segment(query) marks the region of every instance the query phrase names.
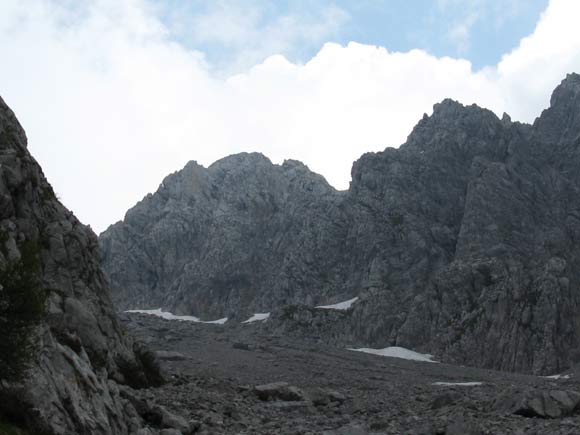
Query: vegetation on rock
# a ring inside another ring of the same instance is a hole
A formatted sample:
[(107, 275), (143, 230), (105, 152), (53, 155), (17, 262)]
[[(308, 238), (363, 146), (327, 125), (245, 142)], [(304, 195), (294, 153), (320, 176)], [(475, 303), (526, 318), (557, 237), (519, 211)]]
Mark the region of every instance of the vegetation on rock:
[(2, 331), (2, 340), (0, 340), (0, 380), (9, 381), (16, 381), (21, 380), (33, 361), (37, 348), (37, 340), (35, 334), (35, 329), (44, 316), (46, 297), (46, 292), (40, 279), (40, 270), (38, 256), (39, 249), (36, 243), (26, 242), (20, 249), (21, 255), (20, 259), (8, 263), (0, 272), (0, 331)]

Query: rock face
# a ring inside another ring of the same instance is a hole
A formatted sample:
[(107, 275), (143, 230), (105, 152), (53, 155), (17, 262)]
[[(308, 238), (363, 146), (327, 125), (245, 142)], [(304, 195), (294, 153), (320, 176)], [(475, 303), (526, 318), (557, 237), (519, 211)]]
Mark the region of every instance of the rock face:
[(346, 276), (335, 256), (343, 254), (342, 244), (347, 230), (346, 222), (337, 221), (343, 196), (330, 187), (322, 177), (311, 172), (301, 163), (290, 160), (277, 167), (261, 154), (240, 154), (217, 162), (207, 169), (191, 162), (181, 171), (167, 177), (154, 195), (149, 195), (126, 214), (125, 221), (112, 226), (101, 237), (105, 268), (113, 286), (115, 302), (120, 309), (139, 307), (170, 307), (177, 313), (197, 312), (206, 318), (241, 312), (249, 312), (258, 307), (276, 306), (281, 303), (313, 302), (336, 294), (335, 275)]
[(363, 155), (353, 166), (350, 190), (338, 193), (297, 161), (274, 165), (261, 155), (245, 154), (228, 157), (205, 169), (193, 163), (166, 178), (156, 193), (148, 196), (100, 236), (104, 265), (120, 308), (164, 308), (177, 312), (212, 318), (273, 311), (293, 302), (312, 306), (360, 296), (350, 311), (336, 315), (306, 307), (282, 310), (270, 320), (270, 326), (286, 332), (309, 334), (317, 330), (323, 340), (377, 347), (396, 345), (430, 353), (445, 361), (513, 371), (556, 373), (577, 362), (580, 346), (580, 292), (580, 84), (580, 75), (570, 74), (553, 93), (551, 105), (531, 126), (512, 122), (507, 115), (500, 120), (491, 111), (446, 100), (436, 105), (432, 116), (422, 118), (402, 147)]
[(123, 332), (114, 313), (109, 294), (109, 290), (100, 267), (98, 240), (92, 231), (83, 225), (59, 202), (37, 163), (28, 152), (26, 135), (12, 112), (0, 98), (0, 232), (2, 236), (0, 250), (0, 269), (20, 257), (22, 246), (28, 242), (38, 247), (42, 286), (49, 290), (46, 318), (38, 328), (39, 352), (23, 384), (0, 384), (0, 413), (9, 418), (16, 418), (33, 433), (62, 434), (126, 434), (136, 429), (127, 415), (131, 415), (131, 405), (120, 398), (118, 384), (127, 384), (137, 387), (157, 382), (159, 378), (152, 359)]

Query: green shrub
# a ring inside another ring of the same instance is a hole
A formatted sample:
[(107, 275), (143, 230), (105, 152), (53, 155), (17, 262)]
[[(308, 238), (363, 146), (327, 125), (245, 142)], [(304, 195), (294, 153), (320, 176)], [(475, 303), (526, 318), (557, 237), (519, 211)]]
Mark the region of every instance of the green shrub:
[(44, 316), (47, 293), (43, 287), (40, 277), (40, 268), (38, 256), (39, 251), (38, 244), (31, 242), (26, 242), (20, 247), (21, 257), (18, 261), (10, 262), (0, 273), (0, 331), (2, 339), (0, 341), (0, 380), (13, 381), (20, 381), (33, 361), (37, 348), (37, 341), (35, 335), (35, 329)]
[(0, 435), (29, 435), (29, 432), (26, 432), (10, 424), (6, 423), (0, 422)]

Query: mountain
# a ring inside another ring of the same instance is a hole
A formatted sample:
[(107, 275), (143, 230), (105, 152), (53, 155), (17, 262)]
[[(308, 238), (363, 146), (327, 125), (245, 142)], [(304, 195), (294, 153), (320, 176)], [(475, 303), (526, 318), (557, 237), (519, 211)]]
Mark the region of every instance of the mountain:
[[(105, 278), (101, 270), (98, 240), (96, 235), (59, 202), (40, 167), (27, 150), (27, 137), (13, 113), (0, 98), (0, 272), (19, 270), (16, 274), (0, 273), (0, 317), (12, 315), (10, 300), (4, 299), (20, 276), (30, 277), (27, 282), (37, 282), (43, 293), (47, 294), (46, 313), (34, 331), (37, 347), (23, 381), (17, 382), (0, 372), (0, 422), (6, 419), (15, 422), (36, 434), (127, 434), (138, 429), (140, 420), (133, 406), (120, 395), (121, 386), (145, 387), (160, 382), (160, 375), (150, 353), (130, 338), (121, 327), (114, 312)], [(3, 345), (10, 340), (7, 330), (1, 330)], [(22, 260), (28, 256), (33, 256), (39, 267), (32, 268), (33, 262)], [(10, 362), (11, 354), (1, 354), (1, 360)], [(23, 322), (27, 313), (21, 313), (16, 321)], [(6, 325), (7, 316), (0, 324)], [(8, 281), (7, 276), (17, 277)]]
[[(353, 165), (350, 189), (339, 193), (298, 161), (275, 165), (259, 154), (242, 154), (224, 158), (206, 169), (193, 162), (165, 179), (155, 194), (149, 195), (100, 236), (104, 268), (110, 279), (114, 298), (120, 309), (162, 307), (179, 314), (191, 314), (207, 318), (240, 318), (250, 313), (281, 310), (269, 324), (287, 332), (310, 334), (327, 341), (379, 347), (397, 345), (435, 354), (444, 361), (505, 370), (538, 373), (556, 373), (575, 363), (580, 356), (580, 292), (580, 159), (580, 75), (570, 73), (553, 93), (550, 106), (532, 125), (512, 122), (507, 114), (500, 119), (488, 110), (447, 100), (435, 105), (432, 116), (425, 115), (400, 148), (365, 154)], [(312, 309), (313, 305), (338, 302), (356, 296), (360, 298), (346, 314)], [(282, 308), (290, 304), (303, 304), (289, 309)]]
[(339, 268), (341, 264), (334, 256), (342, 252), (341, 244), (347, 229), (346, 222), (337, 221), (344, 196), (330, 187), (322, 177), (311, 172), (301, 163), (289, 160), (279, 167), (260, 154), (239, 154), (219, 161), (206, 169), (193, 162), (188, 163), (184, 169), (167, 177), (154, 195), (149, 195), (126, 214), (125, 221), (114, 225), (101, 236), (105, 267), (115, 289), (114, 296), (119, 308), (170, 306), (174, 311), (199, 313), (206, 316), (221, 316), (225, 313), (249, 312), (259, 307), (275, 306), (281, 303), (310, 302), (321, 298), (310, 289), (314, 284), (321, 294), (331, 296), (337, 293), (329, 275), (345, 275)]

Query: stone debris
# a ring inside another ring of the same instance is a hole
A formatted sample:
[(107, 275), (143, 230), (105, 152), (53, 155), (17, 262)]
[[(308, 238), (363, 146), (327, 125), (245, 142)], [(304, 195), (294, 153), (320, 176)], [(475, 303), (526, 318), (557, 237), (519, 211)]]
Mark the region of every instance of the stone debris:
[[(554, 381), (550, 379), (451, 365), (411, 361), (365, 354), (293, 337), (264, 334), (262, 329), (240, 325), (217, 329), (213, 325), (174, 329), (175, 341), (167, 342), (163, 325), (170, 325), (167, 320), (150, 317), (146, 319), (136, 314), (123, 317), (126, 327), (138, 338), (148, 336), (154, 349), (196, 354), (196, 359), (162, 360), (163, 369), (172, 381), (161, 387), (140, 390), (122, 389), (120, 394), (147, 416), (159, 406), (178, 417), (181, 424), (187, 422), (190, 433), (205, 435), (291, 435), (351, 434), (378, 435), (402, 434), (425, 435), (480, 435), (503, 434), (568, 435), (580, 432), (580, 412), (576, 411), (580, 394), (580, 383), (574, 378), (558, 380), (561, 390), (553, 390)], [(434, 385), (442, 379), (451, 384), (479, 378), (483, 384), (473, 389), (455, 385), (444, 386)], [(160, 418), (144, 418), (154, 435), (164, 429)], [(249, 352), (232, 346), (236, 342), (246, 343), (256, 351)], [(186, 433), (185, 426), (170, 428)]]

